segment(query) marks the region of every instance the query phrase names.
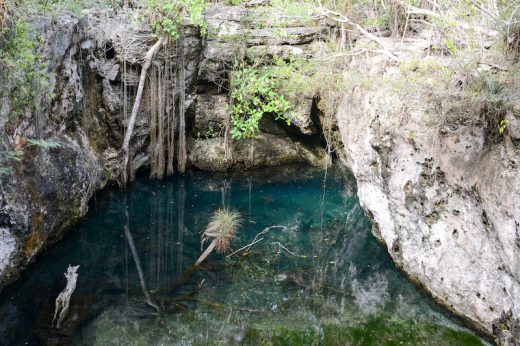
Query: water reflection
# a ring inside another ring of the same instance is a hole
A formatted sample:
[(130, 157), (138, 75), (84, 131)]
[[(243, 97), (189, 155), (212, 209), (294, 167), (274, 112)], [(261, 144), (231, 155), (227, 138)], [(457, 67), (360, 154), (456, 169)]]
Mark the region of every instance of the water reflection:
[[(20, 283), (6, 292), (0, 302), (0, 339), (2, 344), (83, 344), (87, 345), (214, 344), (400, 344), (474, 344), (480, 341), (448, 318), (403, 278), (395, 268), (386, 252), (370, 234), (370, 225), (358, 203), (353, 180), (337, 173), (299, 167), (254, 172), (248, 175), (211, 175), (194, 172), (162, 181), (137, 180), (126, 192), (108, 191), (99, 196), (88, 217), (57, 246), (48, 251), (24, 276)], [(222, 206), (239, 210), (244, 220), (233, 249), (244, 248), (231, 256), (212, 254), (199, 268), (192, 265), (201, 253), (200, 236), (213, 212)], [(64, 286), (63, 272), (69, 264), (80, 266), (77, 288), (72, 297), (69, 317), (60, 331), (50, 327), (55, 298)]]

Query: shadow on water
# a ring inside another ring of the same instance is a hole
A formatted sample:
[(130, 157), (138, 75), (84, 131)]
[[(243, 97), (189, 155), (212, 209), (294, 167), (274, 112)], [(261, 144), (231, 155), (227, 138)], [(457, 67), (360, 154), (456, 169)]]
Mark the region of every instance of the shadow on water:
[[(160, 345), (239, 344), (320, 345), (473, 345), (481, 343), (480, 339), (451, 319), (405, 279), (393, 264), (386, 251), (371, 235), (370, 227), (356, 196), (354, 179), (330, 170), (324, 180), (324, 171), (299, 166), (254, 171), (247, 174), (220, 175), (192, 172), (160, 181), (139, 179), (125, 191), (107, 190), (97, 196), (86, 219), (79, 224), (57, 245), (38, 258), (18, 283), (7, 290), (0, 301), (0, 344), (5, 345)], [(235, 250), (250, 244), (263, 229), (278, 225), (256, 238), (262, 240), (232, 256), (213, 254), (199, 267), (193, 266), (201, 251), (200, 236), (214, 211), (223, 206), (238, 210), (243, 218), (238, 237), (232, 245)], [(51, 327), (55, 298), (65, 285), (64, 272), (69, 264), (80, 265), (77, 287), (72, 297), (68, 317), (60, 330)]]

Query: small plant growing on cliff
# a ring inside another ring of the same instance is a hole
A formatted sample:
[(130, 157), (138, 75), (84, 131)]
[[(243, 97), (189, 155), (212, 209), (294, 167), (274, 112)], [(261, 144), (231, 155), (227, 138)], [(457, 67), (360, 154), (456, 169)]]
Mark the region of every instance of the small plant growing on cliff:
[(59, 148), (61, 145), (58, 143), (54, 141), (48, 140), (32, 139), (28, 139), (28, 144), (36, 146), (43, 148)]
[(505, 120), (501, 120), (499, 124), (499, 129), (498, 129), (500, 134), (502, 135), (504, 134), (507, 127), (507, 121)]
[[(18, 117), (23, 115), (26, 110), (31, 109), (39, 109), (42, 99), (49, 99), (53, 96), (49, 80), (49, 75), (46, 69), (47, 63), (43, 61), (38, 52), (38, 47), (41, 43), (38, 37), (33, 37), (28, 24), (21, 19), (12, 27), (5, 28), (1, 33), (4, 38), (2, 50), (0, 48), (0, 78), (6, 86), (3, 91), (0, 91), (0, 97), (5, 96), (9, 99), (11, 117)], [(38, 96), (43, 97), (38, 102)]]
[(203, 0), (179, 0), (175, 1), (165, 0), (148, 0), (148, 15), (155, 30), (158, 35), (167, 34), (174, 40), (178, 39), (180, 34), (179, 27), (184, 23), (184, 17), (187, 17), (189, 23), (200, 28), (201, 35), (205, 35), (207, 30), (207, 24), (204, 20), (203, 13), (207, 6), (207, 3)]
[(215, 249), (219, 253), (224, 253), (229, 251), (231, 240), (236, 237), (236, 232), (237, 232), (241, 222), (241, 214), (237, 211), (225, 209), (218, 209), (213, 215), (207, 227), (202, 234), (202, 247), (206, 241), (213, 240), (196, 262), (195, 265), (198, 265), (203, 262), (208, 255)]
[(23, 156), (23, 152), (20, 150), (6, 150), (4, 151), (0, 150), (0, 175), (7, 174), (11, 171), (5, 166), (7, 165), (14, 161), (16, 162), (20, 162), (21, 161)]
[(259, 133), (259, 123), (265, 113), (273, 114), (276, 120), (283, 120), (289, 125), (289, 112), (292, 106), (288, 100), (277, 91), (280, 89), (279, 82), (273, 75), (271, 70), (267, 69), (263, 69), (241, 65), (233, 73), (231, 84), (232, 90), (231, 95), (233, 103), (230, 108), (232, 128), (230, 132), (232, 137), (236, 139), (253, 138)]

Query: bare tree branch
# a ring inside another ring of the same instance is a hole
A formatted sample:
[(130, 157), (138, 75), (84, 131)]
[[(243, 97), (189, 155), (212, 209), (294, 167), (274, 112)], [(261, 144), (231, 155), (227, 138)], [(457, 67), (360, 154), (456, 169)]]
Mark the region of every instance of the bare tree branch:
[(130, 142), (133, 132), (143, 93), (147, 72), (156, 53), (166, 44), (167, 40), (166, 36), (162, 35), (158, 40), (148, 51), (145, 56), (141, 71), (139, 85), (129, 121), (127, 127), (122, 147), (122, 153), (123, 157), (122, 166), (122, 182), (124, 186), (128, 181), (128, 173), (129, 151)]

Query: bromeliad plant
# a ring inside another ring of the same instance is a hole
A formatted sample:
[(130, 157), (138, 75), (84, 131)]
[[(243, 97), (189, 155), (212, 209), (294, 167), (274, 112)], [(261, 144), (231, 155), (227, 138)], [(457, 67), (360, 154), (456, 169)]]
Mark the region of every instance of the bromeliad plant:
[(241, 214), (237, 211), (225, 209), (218, 209), (213, 215), (207, 227), (202, 234), (202, 247), (206, 241), (212, 240), (210, 244), (195, 263), (196, 266), (203, 262), (212, 251), (216, 249), (217, 253), (224, 253), (229, 252), (231, 240), (235, 237), (241, 222)]

